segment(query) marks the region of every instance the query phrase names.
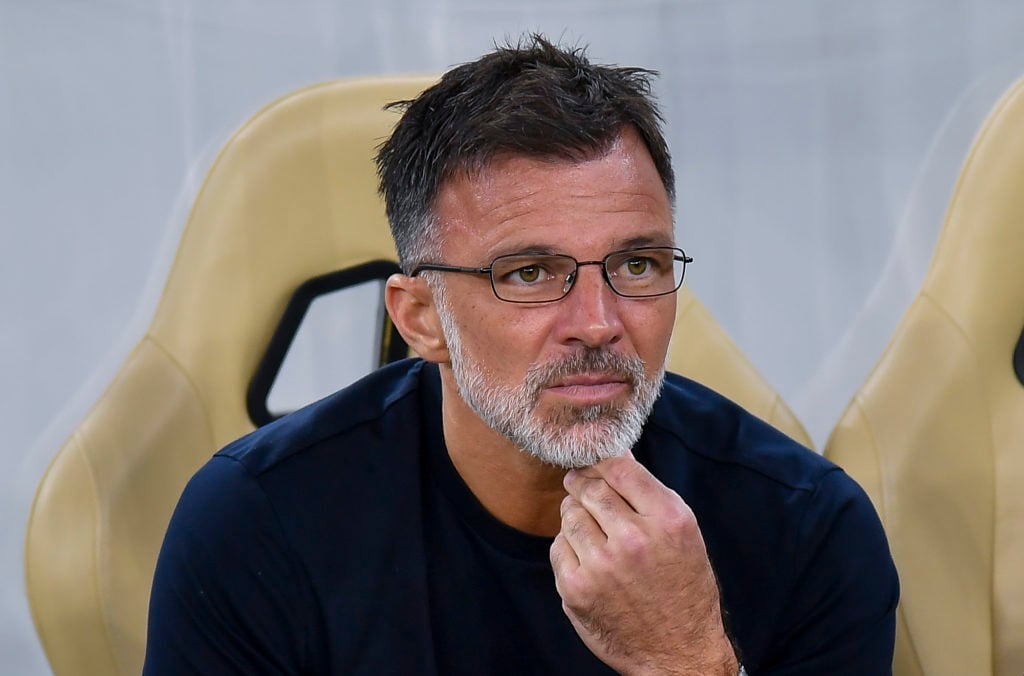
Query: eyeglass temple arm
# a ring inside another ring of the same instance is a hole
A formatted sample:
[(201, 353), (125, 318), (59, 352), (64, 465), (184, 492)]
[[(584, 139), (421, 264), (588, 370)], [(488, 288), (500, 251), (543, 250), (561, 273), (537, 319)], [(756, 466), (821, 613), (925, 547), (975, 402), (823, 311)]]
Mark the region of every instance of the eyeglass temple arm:
[(409, 275), (411, 278), (417, 276), (420, 272), (433, 270), (436, 271), (442, 271), (459, 272), (479, 274), (490, 274), (491, 267), (476, 268), (472, 267), (456, 266), (428, 263), (423, 263), (416, 266)]

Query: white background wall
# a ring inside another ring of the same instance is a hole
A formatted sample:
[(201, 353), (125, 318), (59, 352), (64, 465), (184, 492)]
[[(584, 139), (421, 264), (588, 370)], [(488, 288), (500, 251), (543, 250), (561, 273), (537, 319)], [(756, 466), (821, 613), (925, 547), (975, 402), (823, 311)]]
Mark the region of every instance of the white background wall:
[(878, 356), (924, 273), (956, 172), (973, 132), (1001, 90), (1024, 71), (1024, 2), (968, 0), (533, 0), (301, 0), (162, 0), (0, 0), (0, 395), (4, 440), (0, 448), (0, 672), (14, 674), (48, 673), (24, 600), (21, 557), (24, 527), (33, 491), (52, 455), (109, 379), (148, 321), (197, 183), (212, 155), (235, 127), (264, 103), (298, 86), (338, 76), (396, 72), (435, 72), (480, 54), (496, 39), (530, 29), (590, 44), (594, 60), (652, 67), (663, 73), (658, 85), (678, 172), (680, 242), (696, 259), (687, 282), (807, 425), (819, 450), (843, 408)]

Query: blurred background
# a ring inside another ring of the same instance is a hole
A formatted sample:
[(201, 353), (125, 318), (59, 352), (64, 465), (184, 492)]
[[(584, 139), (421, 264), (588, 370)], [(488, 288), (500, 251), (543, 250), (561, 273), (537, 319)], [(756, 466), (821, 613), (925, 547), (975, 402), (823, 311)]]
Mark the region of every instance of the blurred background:
[[(14, 674), (48, 674), (25, 600), (22, 560), (24, 529), (33, 493), (50, 459), (108, 382), (149, 321), (196, 190), (219, 147), (246, 118), (274, 98), (301, 86), (335, 77), (384, 73), (432, 73), (477, 56), (506, 37), (536, 30), (571, 44), (589, 44), (592, 60), (653, 68), (678, 174), (677, 240), (696, 259), (686, 282), (802, 420), (819, 451), (848, 401), (873, 366), (924, 275), (957, 173), (974, 133), (1000, 93), (1024, 72), (1024, 3), (1008, 0), (487, 0), (205, 0), (0, 0), (0, 404), (5, 441), (0, 447), (0, 672)], [(353, 378), (369, 365), (351, 364)]]

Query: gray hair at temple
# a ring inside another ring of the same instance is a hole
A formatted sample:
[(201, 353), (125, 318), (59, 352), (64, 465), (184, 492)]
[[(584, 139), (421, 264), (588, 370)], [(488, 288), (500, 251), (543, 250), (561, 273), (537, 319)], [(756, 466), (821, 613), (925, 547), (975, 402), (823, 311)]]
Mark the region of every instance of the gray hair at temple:
[(533, 34), (502, 46), (474, 61), (455, 67), (413, 100), (393, 102), (388, 108), (405, 109), (390, 138), (380, 145), (376, 159), (381, 192), (402, 267), (407, 273), (420, 261), (439, 254), (440, 239), (432, 209), (441, 185), (461, 171), (471, 175), (486, 168), (493, 159), (506, 154), (555, 160), (582, 161), (598, 157), (609, 151), (627, 124), (633, 126), (649, 151), (672, 204), (675, 198), (674, 173), (661, 126), (663, 121), (651, 92), (651, 79), (657, 73), (647, 69), (591, 64), (583, 47), (559, 47), (538, 34)]

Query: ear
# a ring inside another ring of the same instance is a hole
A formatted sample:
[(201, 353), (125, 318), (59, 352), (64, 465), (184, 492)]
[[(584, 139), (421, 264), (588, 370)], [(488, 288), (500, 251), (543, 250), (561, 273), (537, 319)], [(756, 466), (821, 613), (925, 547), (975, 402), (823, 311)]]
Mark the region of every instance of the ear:
[(411, 349), (427, 361), (442, 363), (449, 362), (449, 355), (434, 300), (433, 293), (424, 279), (400, 274), (392, 274), (386, 282), (384, 298), (387, 310), (395, 326)]

